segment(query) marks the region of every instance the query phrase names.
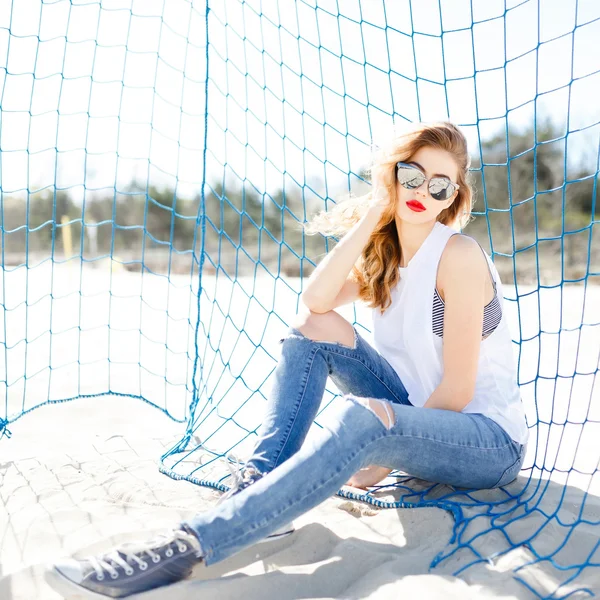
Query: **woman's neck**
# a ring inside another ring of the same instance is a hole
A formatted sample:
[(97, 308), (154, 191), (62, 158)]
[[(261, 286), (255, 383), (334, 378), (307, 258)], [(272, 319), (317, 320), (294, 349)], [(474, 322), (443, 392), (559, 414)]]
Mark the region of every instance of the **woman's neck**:
[(434, 228), (436, 221), (432, 221), (421, 224), (411, 224), (396, 217), (396, 223), (401, 251), (402, 252), (401, 263), (400, 267), (406, 267), (410, 261), (417, 252), (425, 240)]

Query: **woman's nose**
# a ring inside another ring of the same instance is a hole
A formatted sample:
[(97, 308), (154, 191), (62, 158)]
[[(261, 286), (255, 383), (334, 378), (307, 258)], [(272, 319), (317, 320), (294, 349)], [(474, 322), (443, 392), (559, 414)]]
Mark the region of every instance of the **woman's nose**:
[(415, 188), (415, 192), (425, 198), (427, 197), (428, 193), (428, 183), (425, 181), (422, 185), (417, 188)]

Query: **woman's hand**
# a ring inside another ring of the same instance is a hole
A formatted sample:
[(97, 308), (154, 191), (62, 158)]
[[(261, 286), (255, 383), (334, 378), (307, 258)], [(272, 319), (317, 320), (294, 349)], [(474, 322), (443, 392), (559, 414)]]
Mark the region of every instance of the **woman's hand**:
[(393, 469), (388, 468), (375, 465), (370, 465), (354, 474), (346, 484), (346, 485), (366, 490), (369, 486), (373, 486), (386, 478)]
[(368, 205), (368, 211), (377, 213), (381, 216), (390, 205), (390, 198), (387, 187), (383, 183), (380, 177), (373, 175), (372, 180), (372, 189), (371, 198)]

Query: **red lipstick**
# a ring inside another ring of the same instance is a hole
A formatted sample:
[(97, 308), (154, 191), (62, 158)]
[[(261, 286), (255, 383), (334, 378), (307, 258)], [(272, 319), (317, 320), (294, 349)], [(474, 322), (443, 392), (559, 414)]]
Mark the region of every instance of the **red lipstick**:
[(422, 212), (426, 210), (426, 207), (419, 202), (415, 200), (411, 200), (411, 201), (406, 202), (407, 206), (412, 210), (415, 212)]

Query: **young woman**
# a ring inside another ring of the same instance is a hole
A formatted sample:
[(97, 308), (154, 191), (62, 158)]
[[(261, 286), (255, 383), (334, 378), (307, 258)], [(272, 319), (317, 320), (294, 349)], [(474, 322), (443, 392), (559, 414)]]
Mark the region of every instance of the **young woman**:
[[(337, 246), (324, 258), (310, 278), (301, 298), (305, 305), (285, 337), (265, 418), (255, 447), (235, 485), (214, 508), (180, 524), (167, 535), (154, 540), (120, 546), (105, 555), (56, 563), (47, 575), (63, 592), (91, 598), (124, 597), (185, 578), (196, 563), (214, 564), (263, 539), (293, 530), (287, 523), (335, 494), (344, 483), (364, 487), (377, 483), (395, 468), (422, 479), (467, 488), (491, 488), (507, 484), (516, 478), (523, 461), (528, 432), (518, 388), (511, 339), (502, 308), (502, 288), (496, 268), (477, 242), (450, 227), (464, 225), (470, 215), (472, 195), (467, 179), (469, 160), (465, 138), (455, 125), (447, 122), (418, 125), (377, 155), (372, 169), (373, 192), (364, 198), (350, 199), (316, 218), (308, 230), (344, 234)], [(373, 311), (374, 349), (333, 309), (356, 300), (367, 302)], [(307, 436), (320, 405), (328, 375), (343, 394), (337, 412)]]

